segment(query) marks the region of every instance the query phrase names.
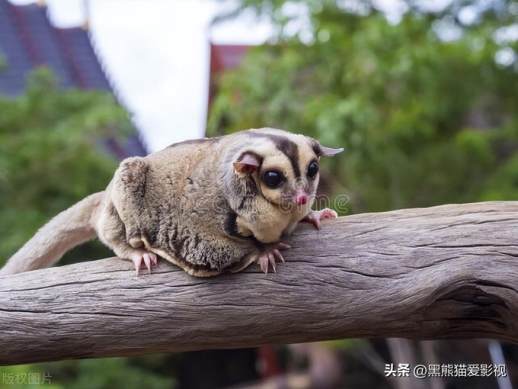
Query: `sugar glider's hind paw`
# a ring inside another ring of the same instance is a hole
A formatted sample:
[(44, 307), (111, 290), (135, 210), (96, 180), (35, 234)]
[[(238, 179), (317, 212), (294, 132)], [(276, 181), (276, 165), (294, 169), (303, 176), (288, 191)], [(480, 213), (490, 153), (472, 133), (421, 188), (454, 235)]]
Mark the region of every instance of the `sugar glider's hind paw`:
[(332, 219), (337, 218), (337, 214), (334, 210), (327, 208), (326, 208), (319, 211), (311, 211), (305, 218), (301, 220), (301, 222), (305, 222), (313, 224), (313, 225), (316, 229), (320, 229), (322, 219), (323, 220), (328, 219)]
[(262, 271), (267, 275), (270, 265), (275, 273), (276, 271), (276, 262), (278, 261), (285, 262), (284, 258), (281, 251), (292, 247), (287, 244), (282, 242), (278, 242), (265, 249), (264, 251), (258, 254), (255, 260), (259, 265)]
[(147, 251), (141, 250), (136, 250), (132, 255), (131, 253), (130, 258), (134, 264), (137, 276), (139, 275), (139, 271), (142, 267), (143, 263), (148, 270), (148, 273), (151, 273), (152, 266), (156, 266), (158, 262), (158, 257), (153, 253)]

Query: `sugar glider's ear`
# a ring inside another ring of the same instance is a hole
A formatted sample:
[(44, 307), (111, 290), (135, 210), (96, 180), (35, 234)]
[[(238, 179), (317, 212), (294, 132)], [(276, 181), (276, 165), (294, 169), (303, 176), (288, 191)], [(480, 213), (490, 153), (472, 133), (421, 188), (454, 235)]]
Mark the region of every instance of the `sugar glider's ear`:
[(320, 154), (321, 156), (328, 157), (336, 155), (344, 151), (344, 148), (332, 148), (320, 145), (319, 144)]
[(344, 148), (332, 148), (321, 145), (318, 141), (312, 138), (310, 138), (311, 140), (313, 149), (316, 155), (320, 157), (321, 156), (328, 157), (333, 156), (340, 153), (344, 151)]
[(262, 157), (251, 151), (246, 151), (241, 154), (233, 164), (235, 172), (240, 175), (245, 175), (250, 174), (258, 170), (262, 162)]

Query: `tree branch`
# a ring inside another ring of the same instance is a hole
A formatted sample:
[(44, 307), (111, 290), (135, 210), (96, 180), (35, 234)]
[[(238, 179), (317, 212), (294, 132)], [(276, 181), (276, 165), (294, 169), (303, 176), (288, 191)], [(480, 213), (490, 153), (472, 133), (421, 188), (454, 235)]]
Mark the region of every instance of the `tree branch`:
[(278, 273), (263, 275), (255, 265), (245, 272), (208, 279), (193, 278), (163, 261), (151, 275), (134, 276), (131, 263), (114, 258), (0, 277), (0, 364), (10, 364), (85, 357), (120, 356), (157, 352), (257, 346), (266, 343), (292, 343), (351, 337), (457, 338), (486, 337), (518, 342), (518, 202), (492, 202), (395, 211), (386, 213), (354, 215), (326, 223), (320, 232), (306, 226), (300, 228), (289, 242), (294, 247), (286, 252), (286, 263), (278, 265)]

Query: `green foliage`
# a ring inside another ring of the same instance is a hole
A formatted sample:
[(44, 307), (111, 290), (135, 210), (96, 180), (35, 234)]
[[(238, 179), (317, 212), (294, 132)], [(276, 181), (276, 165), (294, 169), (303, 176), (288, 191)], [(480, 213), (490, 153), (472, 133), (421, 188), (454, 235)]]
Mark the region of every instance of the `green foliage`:
[(104, 93), (59, 89), (48, 70), (42, 68), (31, 75), (26, 93), (15, 99), (0, 98), (0, 237), (0, 261), (7, 258), (27, 240), (43, 224), (54, 215), (89, 194), (104, 189), (115, 169), (117, 161), (104, 150), (100, 142), (105, 137), (124, 137), (131, 129), (126, 113), (115, 102), (112, 96)]
[(518, 195), (518, 179), (514, 179), (517, 165), (518, 103), (518, 76), (516, 64), (502, 65), (495, 62), (495, 56), (502, 47), (494, 41), (493, 34), (510, 14), (496, 18), (494, 12), (481, 13), (476, 24), (463, 27), (459, 39), (443, 40), (436, 32), (436, 22), (445, 18), (446, 10), (440, 14), (406, 13), (399, 23), (391, 23), (371, 6), (366, 13), (353, 12), (333, 2), (298, 1), (306, 6), (312, 39), (308, 43), (303, 34), (287, 34), (285, 27), (290, 20), (279, 17), (285, 1), (262, 2), (243, 0), (241, 4), (271, 15), (279, 30), (275, 43), (252, 49), (240, 70), (224, 75), (219, 81), (219, 90), (209, 117), (209, 133), (233, 132), (245, 128), (265, 126), (279, 127), (306, 133), (331, 146), (345, 146), (346, 152), (328, 164), (327, 180), (335, 180), (335, 188), (344, 187), (351, 197), (354, 211), (377, 210), (492, 199), (516, 199)]
[[(89, 360), (81, 361), (77, 373), (78, 380), (67, 386), (67, 388), (76, 389), (99, 389), (119, 387), (130, 389), (150, 388), (151, 389), (171, 388), (173, 385), (173, 380), (165, 377), (161, 377), (129, 363), (129, 359), (116, 358), (111, 359), (95, 360)], [(76, 377), (76, 373), (72, 376)]]
[[(36, 387), (35, 383), (42, 384), (45, 388), (54, 389), (107, 389), (123, 387), (127, 389), (138, 389), (142, 388), (159, 389), (170, 389), (174, 387), (174, 380), (159, 374), (153, 366), (146, 366), (145, 358), (105, 358), (101, 359), (78, 360), (28, 365), (21, 365), (5, 367), (0, 367), (0, 383), (14, 389), (23, 389)], [(157, 362), (163, 362), (158, 357)]]
[(47, 372), (38, 367), (30, 365), (17, 365), (13, 366), (4, 366), (0, 367), (0, 388), (25, 389), (43, 386), (47, 389), (63, 389), (61, 385), (53, 383)]

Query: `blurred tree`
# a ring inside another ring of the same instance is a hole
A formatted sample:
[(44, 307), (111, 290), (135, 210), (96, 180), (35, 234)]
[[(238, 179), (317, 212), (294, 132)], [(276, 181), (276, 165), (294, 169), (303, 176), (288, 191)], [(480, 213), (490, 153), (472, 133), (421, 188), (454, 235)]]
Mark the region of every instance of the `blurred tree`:
[[(117, 165), (117, 160), (102, 149), (102, 139), (110, 137), (125, 137), (132, 129), (125, 110), (118, 106), (111, 95), (100, 92), (59, 89), (49, 71), (43, 68), (30, 75), (26, 93), (14, 99), (0, 98), (0, 233), (2, 237), (0, 244), (0, 265), (40, 227), (53, 216), (87, 195), (105, 188)], [(88, 258), (92, 255), (104, 256), (109, 253), (99, 245), (89, 244), (76, 251), (76, 257)]]
[[(497, 37), (517, 14), (516, 4), (504, 1), (482, 2), (454, 1), (439, 12), (425, 12), (413, 1), (404, 2), (406, 8), (397, 21), (390, 20), (370, 2), (344, 1), (265, 1), (241, 0), (242, 8), (251, 8), (271, 18), (279, 33), (270, 44), (252, 49), (241, 69), (223, 75), (209, 118), (209, 134), (231, 132), (250, 127), (271, 126), (304, 132), (332, 146), (345, 146), (347, 151), (338, 158), (327, 162), (337, 185), (335, 191), (346, 189), (351, 198), (354, 211), (375, 211), (452, 202), (518, 198), (517, 164), (518, 107), (518, 75), (515, 55), (516, 41)], [(465, 25), (459, 16), (468, 7), (473, 7), (474, 17)]]

